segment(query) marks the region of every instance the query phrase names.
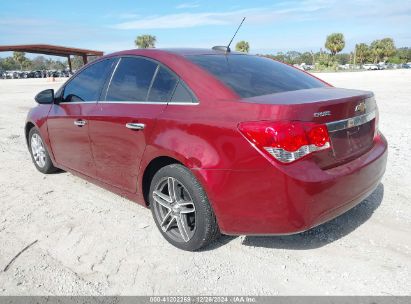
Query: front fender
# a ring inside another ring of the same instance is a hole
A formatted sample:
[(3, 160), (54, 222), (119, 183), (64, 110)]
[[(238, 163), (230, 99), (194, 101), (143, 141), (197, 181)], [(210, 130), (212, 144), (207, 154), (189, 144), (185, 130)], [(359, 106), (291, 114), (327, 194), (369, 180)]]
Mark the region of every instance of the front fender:
[(55, 160), (50, 141), (47, 124), (47, 117), (52, 105), (38, 105), (30, 110), (27, 116), (25, 124), (25, 133), (26, 143), (29, 148), (28, 137), (29, 131), (32, 126), (36, 127), (39, 131), (45, 145), (48, 153), (52, 161), (53, 165), (56, 165)]

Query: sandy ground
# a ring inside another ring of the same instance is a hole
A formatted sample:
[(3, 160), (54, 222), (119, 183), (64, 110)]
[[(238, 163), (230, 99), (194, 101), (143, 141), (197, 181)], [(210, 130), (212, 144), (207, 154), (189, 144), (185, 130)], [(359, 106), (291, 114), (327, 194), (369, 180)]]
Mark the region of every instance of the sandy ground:
[[(302, 234), (280, 237), (224, 237), (212, 247), (202, 252), (190, 253), (176, 249), (163, 240), (153, 222), (149, 210), (98, 187), (68, 173), (63, 173), (45, 176), (36, 171), (27, 151), (23, 134), (23, 126), (28, 109), (35, 105), (33, 98), (36, 92), (46, 88), (57, 88), (61, 83), (50, 83), (45, 80), (0, 80), (0, 295), (66, 295), (71, 294), (92, 295), (194, 295), (198, 294), (301, 295), (407, 295), (411, 294), (411, 162), (410, 156), (411, 140), (411, 70), (322, 74), (318, 75), (336, 86), (371, 90), (375, 92), (380, 108), (380, 128), (388, 138), (390, 151), (387, 171), (382, 183), (372, 195), (355, 208), (337, 219)], [(5, 273), (3, 269), (20, 250), (35, 240), (39, 241), (18, 257)]]

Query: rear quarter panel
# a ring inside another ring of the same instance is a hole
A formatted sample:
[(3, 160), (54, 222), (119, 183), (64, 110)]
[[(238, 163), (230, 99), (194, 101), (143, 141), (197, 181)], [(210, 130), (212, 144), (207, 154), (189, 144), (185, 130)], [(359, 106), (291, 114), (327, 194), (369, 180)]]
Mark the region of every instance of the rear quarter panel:
[(189, 168), (193, 168), (227, 170), (254, 170), (259, 160), (259, 155), (245, 139), (241, 135), (237, 129), (238, 122), (242, 120), (239, 116), (232, 108), (232, 103), (218, 102), (202, 102), (198, 105), (175, 105), (169, 104), (166, 109), (158, 118), (155, 132), (151, 137), (150, 142), (147, 146), (145, 156), (149, 157), (156, 154), (161, 154), (176, 158)]

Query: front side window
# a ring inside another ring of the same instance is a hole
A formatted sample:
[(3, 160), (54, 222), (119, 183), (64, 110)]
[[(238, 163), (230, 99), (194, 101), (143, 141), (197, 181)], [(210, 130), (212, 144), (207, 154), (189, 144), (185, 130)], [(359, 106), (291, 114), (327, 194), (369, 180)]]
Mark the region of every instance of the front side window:
[(187, 56), (187, 58), (217, 78), (243, 98), (265, 95), (282, 92), (322, 87), (326, 85), (319, 80), (305, 73), (287, 65), (264, 57), (245, 55), (233, 55), (195, 55)]
[(111, 66), (114, 61), (113, 59), (107, 59), (96, 63), (94, 63), (88, 67), (87, 67), (74, 77), (64, 88), (62, 100), (64, 102), (98, 101), (101, 90), (106, 80), (108, 74), (110, 70)]
[(107, 91), (106, 100), (109, 101), (146, 101), (150, 86), (154, 75), (158, 65), (154, 62), (143, 58), (123, 57), (119, 62)]

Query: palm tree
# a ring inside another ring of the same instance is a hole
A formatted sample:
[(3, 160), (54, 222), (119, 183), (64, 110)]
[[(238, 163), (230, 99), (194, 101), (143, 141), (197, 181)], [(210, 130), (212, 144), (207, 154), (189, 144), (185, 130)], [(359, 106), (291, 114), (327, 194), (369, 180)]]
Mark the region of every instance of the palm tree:
[(384, 47), (382, 41), (380, 40), (375, 40), (371, 43), (370, 48), (371, 54), (370, 54), (372, 58), (374, 63), (378, 63), (383, 56), (384, 51)]
[(383, 38), (381, 41), (381, 42), (383, 49), (382, 56), (383, 54), (383, 61), (387, 61), (389, 57), (395, 54), (396, 50), (394, 42), (395, 41), (391, 38)]
[(248, 42), (246, 41), (241, 41), (237, 43), (235, 49), (236, 47), (236, 51), (247, 53), (249, 52), (250, 47)]
[(149, 35), (142, 35), (137, 37), (135, 41), (135, 45), (139, 48), (155, 48), (155, 44), (157, 41), (155, 36)]
[(325, 47), (330, 51), (333, 56), (344, 49), (345, 45), (344, 35), (341, 33), (333, 33), (326, 37)]
[(370, 53), (370, 49), (368, 45), (364, 43), (359, 43), (361, 44), (356, 44), (355, 49), (355, 56), (359, 63), (362, 64), (365, 62)]
[(385, 61), (396, 52), (396, 50), (393, 39), (391, 38), (385, 38), (381, 40), (375, 40), (372, 42), (370, 47), (372, 55), (374, 59), (374, 63), (376, 63), (381, 60)]
[(24, 52), (15, 52), (17, 51), (13, 52), (13, 57), (14, 61), (18, 63), (20, 66), (20, 70), (24, 69), (23, 68), (23, 63), (27, 61), (27, 57), (26, 59), (25, 54)]

